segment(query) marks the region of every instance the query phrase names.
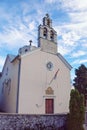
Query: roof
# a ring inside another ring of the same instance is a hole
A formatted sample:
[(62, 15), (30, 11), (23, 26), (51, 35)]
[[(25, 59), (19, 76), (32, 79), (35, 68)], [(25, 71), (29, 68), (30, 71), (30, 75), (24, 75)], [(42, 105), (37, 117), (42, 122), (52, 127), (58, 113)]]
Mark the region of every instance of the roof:
[(13, 58), (14, 60), (16, 56), (11, 54), (8, 54), (5, 61), (2, 71), (3, 74), (3, 72), (7, 61), (8, 57), (11, 63), (13, 60)]
[[(66, 60), (60, 53), (55, 54), (57, 55), (60, 60), (64, 63), (66, 67), (70, 70), (72, 69), (72, 67)], [(36, 48), (32, 51), (31, 51), (28, 53), (23, 54), (22, 57), (27, 56), (25, 55), (33, 53), (39, 50), (41, 50), (42, 51), (40, 47), (39, 47), (37, 48)], [(53, 55), (55, 55), (54, 53)], [(51, 54), (52, 54), (52, 53), (51, 52)], [(15, 59), (14, 58), (14, 60), (15, 60)]]
[(71, 70), (72, 68), (72, 67), (66, 60), (60, 53), (57, 53), (57, 55), (62, 62), (66, 65), (66, 67), (70, 68), (68, 69)]
[(6, 55), (9, 57), (11, 63), (13, 60), (16, 56), (11, 54), (10, 54)]
[[(3, 73), (4, 68), (8, 58), (9, 58), (10, 62), (12, 62), (20, 56), (21, 55), (16, 55), (8, 54), (6, 58), (4, 66), (2, 72)], [(72, 67), (66, 60), (60, 53), (57, 53), (58, 58), (66, 65), (66, 67), (70, 68), (68, 69), (71, 70), (72, 68)], [(28, 54), (31, 52), (31, 53), (34, 52), (35, 52), (35, 49), (37, 52), (37, 50), (41, 50), (41, 48), (34, 48), (34, 49), (32, 52), (31, 50)], [(24, 55), (23, 54), (23, 56), (24, 56)]]

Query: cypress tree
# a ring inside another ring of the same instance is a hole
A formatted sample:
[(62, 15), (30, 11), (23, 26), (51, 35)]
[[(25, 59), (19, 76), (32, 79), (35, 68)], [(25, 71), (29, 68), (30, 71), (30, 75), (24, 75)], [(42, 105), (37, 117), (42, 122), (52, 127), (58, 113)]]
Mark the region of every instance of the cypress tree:
[(68, 130), (84, 130), (83, 126), (85, 117), (85, 113), (84, 100), (84, 96), (77, 91), (79, 90), (74, 89), (76, 90), (71, 90), (70, 98), (70, 102), (69, 106), (70, 112), (68, 116), (68, 120), (67, 127)]
[(82, 65), (77, 68), (79, 69), (75, 69), (75, 75), (76, 75), (74, 79), (74, 83), (73, 84), (76, 89), (81, 93), (84, 95), (85, 100), (85, 104), (86, 106), (87, 92), (87, 67), (85, 65), (81, 64)]

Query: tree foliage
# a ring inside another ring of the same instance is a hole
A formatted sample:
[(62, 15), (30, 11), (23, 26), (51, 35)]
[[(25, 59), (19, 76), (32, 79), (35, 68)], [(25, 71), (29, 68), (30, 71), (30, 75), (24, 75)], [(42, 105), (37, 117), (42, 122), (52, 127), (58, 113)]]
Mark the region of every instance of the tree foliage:
[(84, 96), (77, 91), (79, 90), (74, 89), (76, 90), (71, 90), (70, 98), (70, 102), (69, 106), (70, 112), (68, 118), (67, 128), (68, 127), (67, 129), (70, 130), (84, 130), (83, 125), (85, 117), (85, 113), (84, 102)]
[(74, 86), (78, 91), (84, 95), (84, 96), (86, 100), (87, 90), (87, 67), (86, 69), (85, 65), (81, 64), (83, 65), (79, 66), (79, 68), (75, 70), (75, 73), (76, 77), (74, 79), (74, 85), (73, 83)]

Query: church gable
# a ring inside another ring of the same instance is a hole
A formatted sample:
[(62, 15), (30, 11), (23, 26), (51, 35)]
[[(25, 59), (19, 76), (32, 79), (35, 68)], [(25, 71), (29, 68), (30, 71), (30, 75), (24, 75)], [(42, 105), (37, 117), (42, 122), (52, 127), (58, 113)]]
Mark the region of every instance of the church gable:
[[(47, 106), (48, 103), (49, 105), (49, 102), (54, 102), (54, 106), (52, 106), (53, 110), (55, 109), (55, 111), (51, 111), (52, 113), (63, 112), (68, 111), (68, 106), (70, 87), (70, 79), (69, 72), (70, 70), (60, 58), (56, 55), (42, 51), (39, 49), (35, 50), (34, 51), (21, 56), (21, 73), (20, 78), (21, 80), (20, 85), (19, 89), (20, 88), (19, 107), (19, 111), (22, 112), (24, 111), (23, 104), (24, 103), (26, 107), (25, 110), (27, 113), (30, 108), (30, 112), (32, 115), (32, 110), (35, 114), (35, 110), (38, 114), (41, 109), (41, 113), (45, 113), (45, 108), (47, 113), (49, 112), (49, 110)], [(27, 100), (31, 105), (27, 106)], [(60, 107), (59, 104), (62, 104)], [(32, 94), (34, 95), (32, 98)], [(32, 103), (30, 103), (31, 101), (32, 99)], [(63, 103), (66, 102), (66, 104)], [(65, 109), (65, 110), (63, 109), (64, 107)], [(23, 102), (26, 101), (25, 103)]]
[(3, 74), (6, 70), (6, 66), (8, 69), (7, 65), (8, 67), (10, 63), (11, 65), (12, 60), (16, 57), (14, 55), (10, 55), (8, 54), (5, 61), (2, 72), (2, 76)]
[(58, 58), (62, 61), (65, 66), (70, 70), (72, 69), (72, 67), (66, 60), (60, 53), (57, 53)]

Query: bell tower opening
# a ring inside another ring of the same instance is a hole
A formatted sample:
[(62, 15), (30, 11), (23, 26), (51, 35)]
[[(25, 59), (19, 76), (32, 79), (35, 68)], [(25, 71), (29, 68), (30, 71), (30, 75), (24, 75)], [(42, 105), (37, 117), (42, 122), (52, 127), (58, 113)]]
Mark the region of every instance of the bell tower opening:
[(44, 26), (43, 33), (44, 38), (47, 38), (47, 28), (45, 27)]
[(47, 25), (50, 26), (50, 22), (48, 18), (47, 23)]
[(52, 30), (50, 32), (50, 38), (53, 42), (54, 38), (54, 34)]
[(39, 25), (38, 30), (38, 47), (41, 47), (41, 50), (47, 52), (56, 54), (57, 52), (57, 33), (52, 27), (52, 21), (47, 13), (46, 15), (43, 19), (43, 25)]

